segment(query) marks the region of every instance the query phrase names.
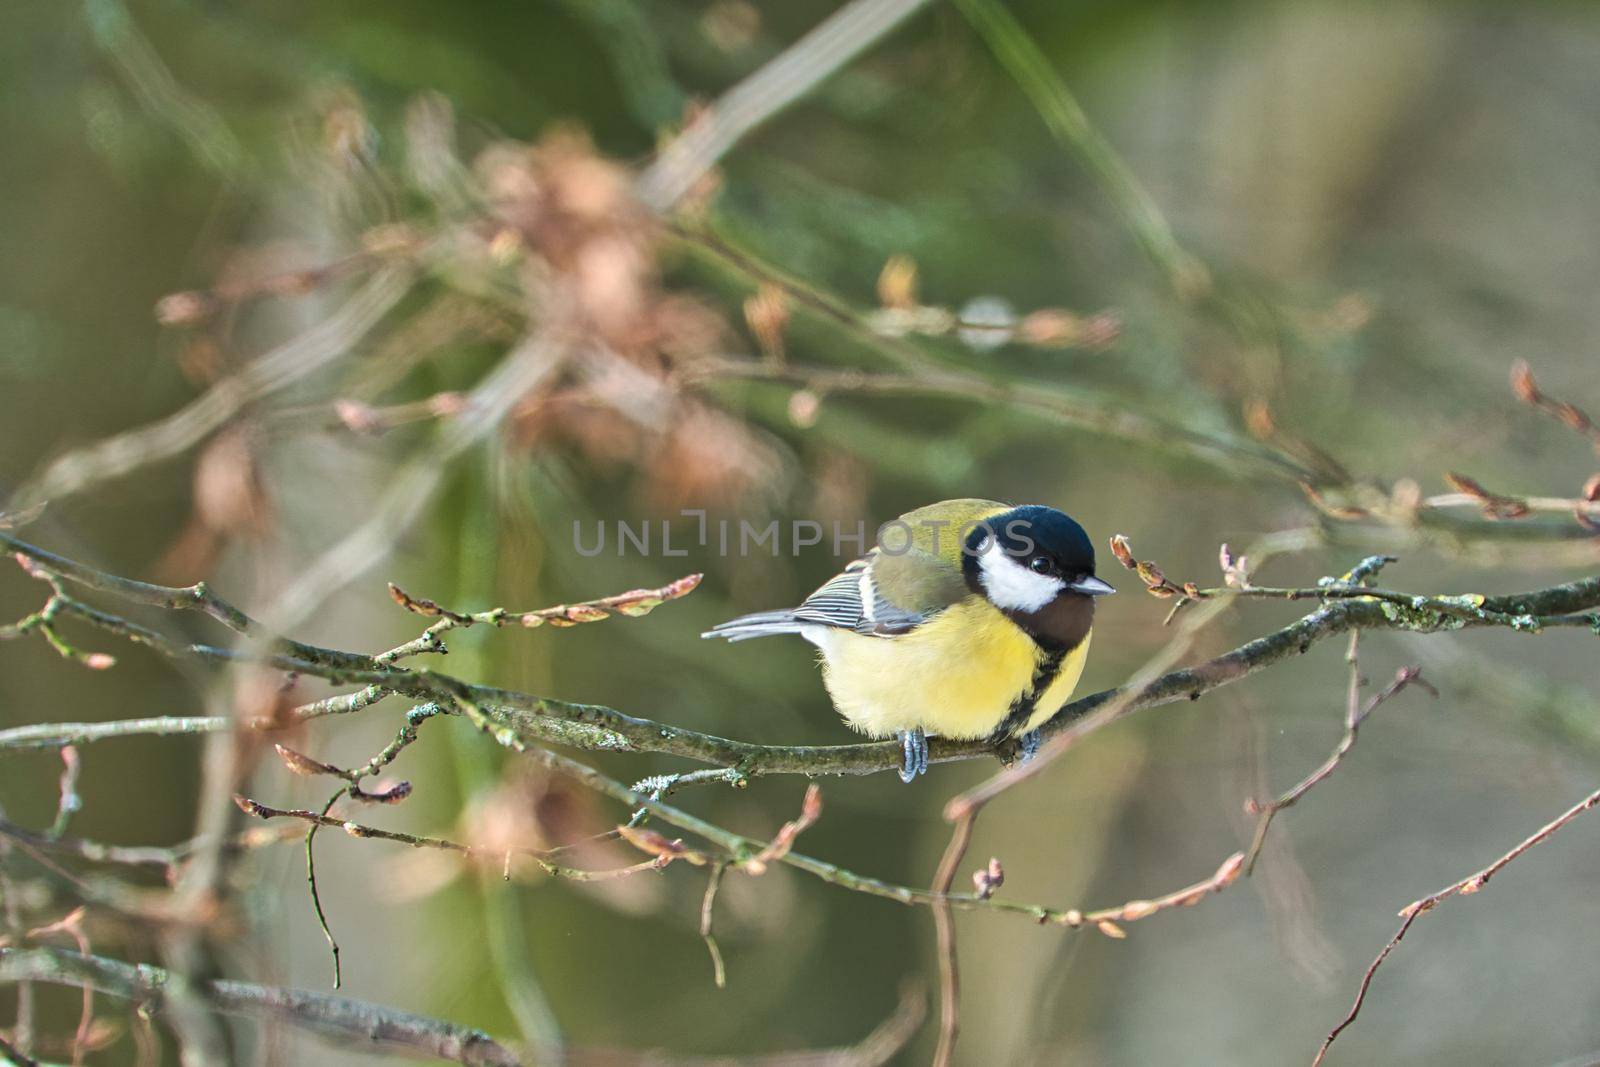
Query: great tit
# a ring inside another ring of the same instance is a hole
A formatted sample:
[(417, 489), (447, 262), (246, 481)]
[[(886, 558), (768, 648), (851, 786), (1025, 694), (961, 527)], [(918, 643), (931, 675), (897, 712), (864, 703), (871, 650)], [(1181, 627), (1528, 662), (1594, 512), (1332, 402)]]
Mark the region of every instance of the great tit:
[(775, 634), (797, 634), (820, 649), (826, 687), (839, 713), (850, 727), (875, 738), (899, 737), (902, 745), (901, 779), (908, 782), (927, 769), (927, 737), (1001, 740), (1020, 735), (1025, 753), (1037, 747), (1037, 728), (1067, 703), (1082, 673), (1090, 640), (1095, 598), (1115, 591), (1095, 574), (1094, 549), (1082, 526), (1061, 511), (1037, 505), (1015, 507), (983, 499), (957, 499), (914, 510), (881, 527), (875, 547), (792, 609), (754, 613), (721, 624), (702, 636), (736, 641)]

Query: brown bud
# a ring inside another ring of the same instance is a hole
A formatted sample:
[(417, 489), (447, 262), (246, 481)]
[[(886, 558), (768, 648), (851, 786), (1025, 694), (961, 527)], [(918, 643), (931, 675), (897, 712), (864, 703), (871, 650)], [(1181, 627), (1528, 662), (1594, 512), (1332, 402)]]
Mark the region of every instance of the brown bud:
[(1258, 398), (1247, 402), (1244, 409), (1244, 415), (1246, 426), (1251, 435), (1260, 440), (1268, 440), (1276, 436), (1278, 431), (1275, 419), (1266, 401)]
[(624, 825), (617, 827), (617, 832), (621, 838), (640, 850), (656, 857), (664, 865), (680, 858), (696, 866), (704, 866), (709, 860), (705, 855), (685, 846), (681, 839), (670, 839), (657, 831)]
[(1004, 870), (998, 858), (991, 858), (986, 868), (981, 869), (973, 873), (972, 877), (975, 893), (980, 899), (986, 900), (992, 897), (994, 893), (1004, 882)]
[(376, 434), (383, 429), (383, 421), (379, 412), (370, 405), (360, 401), (351, 399), (341, 399), (334, 402), (334, 413), (344, 425), (353, 432), (366, 435)]
[(917, 305), (917, 268), (914, 261), (903, 255), (894, 255), (887, 260), (878, 278), (877, 291), (880, 303), (883, 307), (908, 311)]
[(1390, 498), (1391, 505), (1399, 512), (1408, 516), (1414, 514), (1420, 506), (1422, 498), (1422, 490), (1420, 484), (1413, 478), (1401, 478), (1395, 482), (1391, 489)]
[(1066, 347), (1079, 344), (1084, 335), (1084, 323), (1079, 317), (1065, 310), (1052, 308), (1037, 310), (1025, 316), (1018, 325), (1017, 338), (1023, 343), (1039, 347)]
[(1515, 396), (1524, 403), (1535, 404), (1540, 400), (1541, 395), (1537, 387), (1529, 365), (1525, 360), (1519, 359), (1513, 362), (1510, 371), (1510, 385)]
[(1243, 871), (1246, 857), (1243, 852), (1235, 852), (1226, 859), (1219, 867), (1212, 880), (1212, 884), (1219, 888), (1231, 885)]
[(280, 744), (275, 744), (274, 749), (288, 770), (296, 775), (311, 777), (326, 775), (341, 777), (345, 776), (340, 769), (312, 758)]
[(192, 325), (205, 320), (215, 309), (215, 300), (207, 294), (199, 291), (186, 291), (171, 294), (160, 299), (155, 306), (155, 316), (159, 324), (165, 326)]
[(1129, 540), (1125, 535), (1117, 534), (1110, 539), (1110, 546), (1114, 556), (1125, 568), (1135, 569), (1138, 565), (1132, 554)]
[(523, 249), (522, 235), (516, 230), (510, 227), (503, 227), (496, 232), (488, 244), (488, 254), (493, 262), (502, 266), (510, 265), (518, 259)]
[(1591, 426), (1591, 421), (1585, 413), (1572, 404), (1565, 402), (1556, 404), (1556, 417), (1567, 426), (1580, 432), (1588, 430)]
[(231, 797), (236, 806), (247, 815), (261, 817), (264, 813), (264, 809), (260, 804), (252, 799), (239, 794), (235, 794)]
[(1139, 900), (1126, 903), (1122, 908), (1121, 917), (1124, 921), (1135, 921), (1152, 914), (1161, 909), (1159, 905), (1152, 901), (1146, 900)]
[(360, 790), (353, 793), (354, 799), (370, 803), (397, 804), (409, 797), (413, 790), (412, 783), (406, 780), (391, 782), (369, 790)]
[(782, 289), (770, 283), (763, 283), (756, 293), (744, 300), (743, 311), (746, 322), (763, 354), (769, 359), (780, 362), (784, 355), (784, 332), (790, 317), (788, 298)]
[(454, 391), (446, 391), (435, 394), (428, 399), (428, 411), (436, 417), (445, 418), (459, 414), (466, 406), (466, 398), (464, 394)]
[(816, 392), (808, 389), (800, 389), (791, 394), (787, 407), (787, 414), (792, 424), (801, 429), (809, 429), (815, 425), (820, 411), (821, 399)]
[(1082, 323), (1079, 343), (1081, 347), (1092, 349), (1103, 348), (1113, 343), (1120, 335), (1122, 328), (1122, 321), (1119, 313), (1108, 310), (1097, 313)]
[(1525, 517), (1530, 510), (1524, 501), (1491, 492), (1473, 479), (1457, 472), (1447, 472), (1444, 476), (1447, 483), (1460, 492), (1481, 502), (1485, 516), (1497, 519), (1511, 519)]
[(1134, 566), (1137, 574), (1144, 583), (1153, 590), (1164, 589), (1168, 586), (1166, 576), (1157, 565), (1149, 561), (1136, 561)]

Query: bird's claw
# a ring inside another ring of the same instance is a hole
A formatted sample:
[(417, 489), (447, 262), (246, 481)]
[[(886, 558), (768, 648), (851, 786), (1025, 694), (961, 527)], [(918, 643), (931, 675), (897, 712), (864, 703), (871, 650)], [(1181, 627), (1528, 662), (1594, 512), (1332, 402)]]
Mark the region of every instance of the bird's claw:
[(917, 775), (926, 773), (928, 765), (929, 753), (927, 738), (923, 729), (916, 729), (902, 732), (898, 735), (902, 746), (902, 763), (898, 773), (902, 781), (909, 784)]
[(1018, 739), (1017, 759), (1019, 763), (1026, 763), (1036, 755), (1042, 746), (1042, 737), (1040, 731), (1036, 729), (1022, 735)]

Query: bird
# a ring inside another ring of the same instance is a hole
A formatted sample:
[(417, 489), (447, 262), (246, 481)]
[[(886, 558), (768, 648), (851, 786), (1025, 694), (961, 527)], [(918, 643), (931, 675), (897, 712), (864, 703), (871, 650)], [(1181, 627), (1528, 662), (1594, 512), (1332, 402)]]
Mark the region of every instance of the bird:
[(826, 690), (847, 726), (876, 739), (899, 738), (902, 751), (900, 778), (907, 783), (928, 770), (928, 736), (956, 739), (1020, 740), (1024, 759), (1038, 749), (1038, 728), (1067, 702), (1081, 677), (1090, 643), (1096, 598), (1116, 591), (1095, 574), (1094, 546), (1080, 523), (1056, 508), (968, 498), (943, 501), (910, 511), (880, 528), (875, 546), (813, 592), (798, 607), (750, 614), (720, 624), (701, 636), (732, 641), (794, 633), (818, 648)]

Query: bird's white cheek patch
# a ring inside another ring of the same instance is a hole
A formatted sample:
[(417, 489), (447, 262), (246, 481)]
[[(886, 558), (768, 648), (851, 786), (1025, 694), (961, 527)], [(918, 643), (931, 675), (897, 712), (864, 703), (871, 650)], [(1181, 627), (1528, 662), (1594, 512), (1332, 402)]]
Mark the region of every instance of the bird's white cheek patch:
[(1004, 609), (1027, 612), (1037, 611), (1056, 598), (1065, 589), (1065, 583), (1058, 578), (1034, 573), (1004, 551), (997, 543), (992, 541), (979, 556), (980, 579), (992, 603)]

